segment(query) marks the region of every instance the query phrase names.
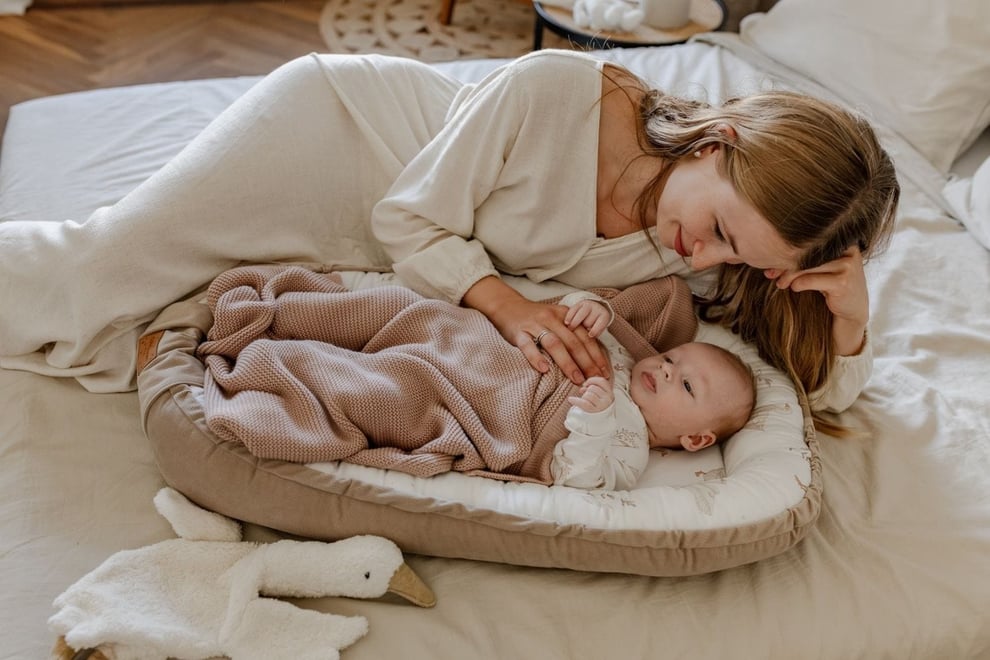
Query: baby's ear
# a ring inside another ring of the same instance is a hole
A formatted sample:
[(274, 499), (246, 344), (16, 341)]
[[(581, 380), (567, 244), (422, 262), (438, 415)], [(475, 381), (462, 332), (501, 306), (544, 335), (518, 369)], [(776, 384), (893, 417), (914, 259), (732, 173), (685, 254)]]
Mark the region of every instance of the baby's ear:
[(693, 452), (709, 447), (716, 441), (716, 434), (711, 431), (704, 431), (700, 433), (680, 436), (681, 445), (685, 450)]

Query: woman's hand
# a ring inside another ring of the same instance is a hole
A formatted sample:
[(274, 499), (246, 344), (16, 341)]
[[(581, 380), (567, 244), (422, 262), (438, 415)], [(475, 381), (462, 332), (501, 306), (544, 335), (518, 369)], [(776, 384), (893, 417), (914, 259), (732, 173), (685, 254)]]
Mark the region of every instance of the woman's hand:
[(841, 355), (854, 355), (862, 349), (869, 316), (869, 299), (862, 255), (858, 247), (852, 246), (839, 258), (815, 268), (792, 272), (771, 270), (764, 271), (766, 276), (775, 280), (778, 288), (788, 288), (793, 291), (819, 291), (825, 298), (826, 304), (834, 316), (833, 329), (833, 339), (837, 353)]
[(599, 342), (582, 326), (570, 329), (564, 321), (568, 308), (560, 305), (550, 305), (528, 300), (498, 278), (490, 276), (476, 282), (463, 296), (462, 303), (485, 314), (505, 339), (520, 349), (533, 367), (542, 373), (546, 373), (550, 367), (548, 356), (573, 383), (579, 385), (592, 376), (609, 377), (608, 360)]

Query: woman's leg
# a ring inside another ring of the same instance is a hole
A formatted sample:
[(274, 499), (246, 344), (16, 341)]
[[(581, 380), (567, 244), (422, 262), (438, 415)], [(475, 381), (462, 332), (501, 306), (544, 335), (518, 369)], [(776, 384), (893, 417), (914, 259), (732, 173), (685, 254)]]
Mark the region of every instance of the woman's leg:
[[(99, 209), (84, 221), (0, 223), (0, 366), (75, 377), (90, 389), (107, 392), (133, 387), (134, 343), (142, 328), (165, 306), (199, 288), (238, 262), (299, 261), (346, 264), (358, 268), (388, 265), (387, 258), (370, 235), (369, 213), (401, 168), (438, 129), (457, 85), (417, 62), (389, 58), (311, 55), (292, 61), (269, 75), (226, 110), (169, 163), (114, 206)], [(425, 92), (433, 99), (423, 107), (417, 105)]]

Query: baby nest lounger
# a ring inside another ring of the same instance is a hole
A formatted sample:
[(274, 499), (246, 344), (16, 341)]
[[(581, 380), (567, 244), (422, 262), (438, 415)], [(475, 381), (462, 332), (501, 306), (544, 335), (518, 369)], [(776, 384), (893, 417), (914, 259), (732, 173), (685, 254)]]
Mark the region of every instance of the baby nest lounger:
[[(648, 468), (634, 489), (626, 491), (587, 490), (494, 480), (451, 472), (428, 478), (342, 462), (305, 464), (257, 458), (239, 443), (222, 440), (207, 428), (203, 403), (204, 365), (194, 354), (213, 322), (205, 302), (191, 299), (168, 306), (146, 331), (140, 342), (138, 384), (142, 422), (166, 482), (201, 505), (228, 516), (305, 537), (332, 541), (361, 533), (390, 537), (406, 552), (531, 566), (661, 576), (695, 575), (745, 564), (781, 553), (802, 539), (820, 515), (822, 488), (817, 442), (807, 403), (799, 400), (791, 381), (761, 360), (755, 350), (722, 328), (701, 324), (696, 338), (735, 351), (753, 369), (757, 385), (756, 409), (748, 425), (722, 445), (697, 452), (652, 451)], [(374, 274), (343, 273), (348, 287), (374, 286), (380, 279)]]

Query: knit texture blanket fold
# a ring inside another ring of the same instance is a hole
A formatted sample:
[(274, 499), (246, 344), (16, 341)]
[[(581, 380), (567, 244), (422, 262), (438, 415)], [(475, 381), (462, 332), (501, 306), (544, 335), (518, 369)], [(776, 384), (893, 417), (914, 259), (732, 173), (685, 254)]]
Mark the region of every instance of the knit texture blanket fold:
[[(406, 288), (388, 287), (350, 291), (328, 276), (301, 268), (253, 266), (226, 271), (212, 283), (207, 297), (215, 322), (198, 353), (205, 361), (204, 404), (207, 426), (222, 439), (243, 443), (255, 456), (298, 462), (344, 461), (426, 477), (453, 470), (501, 479), (552, 483), (549, 467), (554, 445), (567, 434), (563, 424), (573, 386), (556, 367), (544, 375), (534, 370), (516, 347), (505, 341), (485, 316), (476, 311), (425, 298)], [(688, 289), (678, 279), (666, 278), (651, 286), (639, 285), (623, 292), (606, 291), (619, 315), (637, 316), (638, 330), (619, 317), (612, 332), (637, 354), (691, 340), (696, 327)]]

